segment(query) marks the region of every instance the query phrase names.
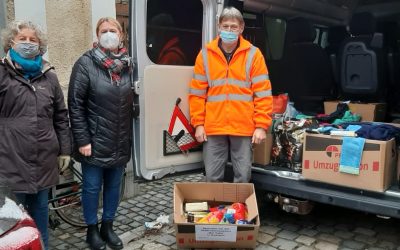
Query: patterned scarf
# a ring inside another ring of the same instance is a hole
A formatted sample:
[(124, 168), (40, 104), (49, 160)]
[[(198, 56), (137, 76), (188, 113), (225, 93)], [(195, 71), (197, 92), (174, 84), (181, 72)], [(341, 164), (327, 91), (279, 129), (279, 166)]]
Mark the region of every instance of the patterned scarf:
[(108, 70), (111, 75), (112, 80), (112, 84), (119, 85), (121, 78), (121, 73), (123, 69), (131, 66), (132, 62), (131, 58), (129, 57), (126, 49), (124, 48), (119, 49), (118, 54), (115, 54), (103, 48), (96, 43), (93, 43), (93, 53), (94, 59), (97, 64), (103, 67)]

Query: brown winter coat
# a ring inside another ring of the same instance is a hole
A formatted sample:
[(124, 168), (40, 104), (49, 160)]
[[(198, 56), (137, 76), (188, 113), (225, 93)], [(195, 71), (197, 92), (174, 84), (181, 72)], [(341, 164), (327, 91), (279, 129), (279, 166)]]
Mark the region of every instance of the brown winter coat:
[(67, 112), (62, 91), (57, 78), (49, 66), (45, 66), (41, 74), (30, 80), (25, 79), (16, 69), (8, 57), (0, 61), (0, 182), (10, 186), (14, 192), (34, 193), (57, 184), (59, 175), (57, 161), (58, 155), (69, 155), (71, 151), (70, 133)]

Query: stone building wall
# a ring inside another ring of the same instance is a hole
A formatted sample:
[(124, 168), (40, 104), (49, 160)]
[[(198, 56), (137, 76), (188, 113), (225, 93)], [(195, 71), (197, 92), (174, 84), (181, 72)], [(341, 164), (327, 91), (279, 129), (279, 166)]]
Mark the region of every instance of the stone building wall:
[(73, 65), (78, 58), (87, 50), (91, 47), (92, 41), (92, 28), (90, 7), (91, 1), (71, 0), (46, 0), (46, 9), (47, 31), (49, 42), (48, 52), (51, 64), (55, 67), (59, 80), (65, 94), (67, 93), (70, 75)]

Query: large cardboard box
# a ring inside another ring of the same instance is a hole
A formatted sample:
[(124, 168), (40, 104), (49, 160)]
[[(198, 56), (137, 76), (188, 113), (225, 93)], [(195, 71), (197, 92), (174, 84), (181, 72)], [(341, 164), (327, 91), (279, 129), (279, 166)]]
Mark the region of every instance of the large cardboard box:
[[(176, 234), (176, 243), (178, 248), (255, 248), (260, 224), (254, 185), (250, 183), (216, 183), (195, 182), (191, 183), (174, 183), (174, 223)], [(204, 201), (223, 204), (230, 203), (241, 202), (247, 204), (248, 214), (248, 220), (255, 219), (255, 224), (244, 225), (228, 224), (207, 224), (191, 223), (187, 222), (184, 212), (184, 204), (187, 202), (199, 202)]]
[(318, 181), (360, 189), (381, 192), (385, 191), (391, 184), (394, 178), (396, 162), (396, 145), (394, 139), (388, 141), (366, 140), (362, 156), (359, 175), (350, 174), (339, 172), (339, 164), (342, 141), (342, 137), (326, 135), (312, 134), (306, 134), (303, 155), (303, 164), (302, 173), (305, 179)]
[(269, 164), (271, 160), (271, 156), (272, 142), (273, 140), (272, 135), (271, 133), (267, 133), (265, 141), (257, 145), (255, 145), (253, 152), (253, 163), (264, 165), (268, 165)]
[[(349, 103), (349, 108), (352, 112), (360, 115), (361, 117), (361, 121), (378, 121), (382, 122), (385, 120), (386, 112), (386, 104), (384, 103)], [(338, 102), (340, 101), (328, 101), (324, 102), (324, 110), (325, 114), (330, 114), (336, 111)]]

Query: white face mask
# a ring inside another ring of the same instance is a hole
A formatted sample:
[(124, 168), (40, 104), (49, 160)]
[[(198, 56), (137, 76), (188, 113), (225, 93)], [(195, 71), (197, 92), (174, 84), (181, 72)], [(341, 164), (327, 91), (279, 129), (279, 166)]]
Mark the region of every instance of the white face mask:
[(120, 41), (119, 36), (115, 33), (111, 32), (107, 32), (102, 34), (101, 34), (99, 42), (102, 47), (106, 49), (116, 49), (119, 47)]

